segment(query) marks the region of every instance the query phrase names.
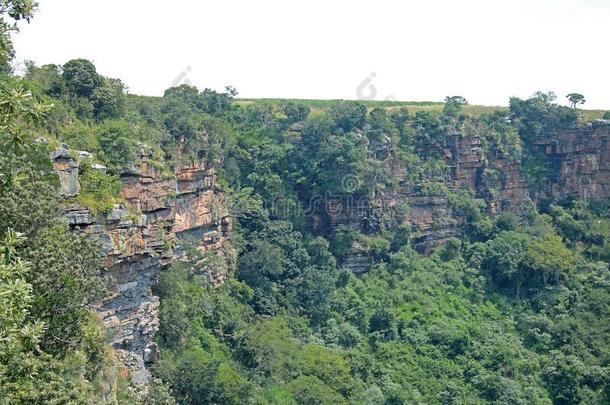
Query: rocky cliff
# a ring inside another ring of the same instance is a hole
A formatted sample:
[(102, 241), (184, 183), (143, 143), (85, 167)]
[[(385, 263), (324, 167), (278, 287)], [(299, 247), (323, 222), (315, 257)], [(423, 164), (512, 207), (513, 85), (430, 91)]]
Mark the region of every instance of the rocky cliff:
[(588, 199), (606, 199), (610, 197), (610, 120), (597, 120), (590, 124), (586, 128), (563, 131), (554, 137), (536, 142), (536, 147), (551, 159), (551, 175), (541, 195), (548, 198), (559, 199), (570, 197), (578, 197)]
[[(526, 179), (523, 161), (504, 156), (497, 151), (486, 151), (479, 136), (457, 133), (447, 138), (443, 144), (434, 147), (436, 153), (450, 169), (444, 184), (450, 192), (466, 189), (471, 191), (474, 197), (484, 200), (489, 213), (496, 214), (505, 211), (519, 212), (527, 202), (548, 199), (557, 201), (572, 197), (592, 199), (605, 199), (610, 197), (610, 121), (599, 120), (584, 127), (560, 131), (556, 134), (536, 141), (526, 153), (538, 153), (545, 157), (550, 175), (540, 184), (534, 184)], [(395, 186), (375, 190), (373, 198), (327, 198), (312, 215), (311, 226), (314, 231), (331, 230), (341, 225), (350, 228), (355, 228), (365, 233), (401, 223), (411, 228), (415, 237), (413, 241), (414, 247), (421, 252), (427, 252), (450, 237), (460, 235), (463, 229), (464, 218), (452, 205), (446, 195), (428, 192), (419, 184), (406, 181), (408, 169), (396, 159), (394, 145), (369, 144), (369, 153), (377, 157), (381, 156), (395, 181)], [(352, 256), (347, 258), (344, 264), (357, 273), (366, 271), (371, 261), (356, 246)], [(397, 215), (398, 207), (408, 207), (404, 215)], [(419, 150), (419, 155), (430, 155), (432, 150)]]
[[(173, 260), (182, 257), (181, 241), (188, 241), (204, 251), (212, 252), (230, 262), (234, 254), (228, 241), (231, 223), (224, 192), (218, 185), (214, 168), (201, 162), (178, 166), (172, 175), (163, 174), (150, 163), (148, 153), (143, 149), (137, 166), (123, 173), (120, 178), (124, 203), (101, 215), (95, 215), (86, 207), (74, 204), (65, 205), (65, 216), (71, 225), (95, 236), (101, 241), (106, 257), (105, 265), (112, 281), (112, 294), (101, 306), (100, 312), (109, 332), (111, 342), (136, 381), (144, 381), (146, 377), (145, 363), (154, 361), (159, 354), (152, 339), (158, 328), (158, 299), (150, 291), (159, 273)], [(489, 212), (518, 211), (530, 200), (550, 199), (559, 200), (570, 197), (601, 199), (610, 198), (610, 123), (600, 121), (581, 128), (566, 130), (535, 142), (528, 151), (546, 156), (550, 175), (540, 184), (534, 185), (525, 178), (523, 162), (484, 147), (480, 136), (459, 134), (447, 137), (443, 144), (434, 146), (435, 150), (420, 150), (418, 154), (440, 156), (449, 170), (443, 184), (451, 193), (465, 188), (484, 201)], [(461, 235), (465, 218), (452, 204), (446, 194), (431, 193), (419, 183), (408, 180), (408, 168), (396, 158), (395, 148), (388, 139), (368, 145), (371, 158), (383, 161), (394, 185), (376, 188), (373, 198), (356, 199), (325, 197), (310, 217), (312, 230), (326, 233), (342, 225), (368, 233), (399, 224), (407, 225), (414, 235), (413, 244), (418, 251), (427, 252), (450, 237)], [(65, 148), (60, 148), (52, 154), (54, 166), (61, 180), (61, 193), (69, 198), (79, 194), (78, 163)], [(353, 253), (342, 263), (358, 274), (367, 271), (371, 260), (362, 247), (355, 244)], [(216, 286), (228, 277), (230, 265), (213, 265), (205, 269), (210, 280)], [(81, 158), (89, 158), (85, 152), (81, 152)]]
[[(221, 284), (228, 276), (233, 253), (229, 241), (231, 226), (225, 195), (217, 183), (215, 169), (201, 162), (178, 166), (173, 175), (164, 175), (150, 164), (147, 151), (142, 147), (139, 164), (120, 175), (124, 204), (116, 204), (109, 212), (95, 215), (86, 207), (76, 204), (66, 204), (64, 208), (66, 218), (70, 225), (94, 236), (100, 241), (106, 258), (105, 266), (111, 281), (111, 295), (100, 307), (100, 314), (108, 331), (109, 339), (117, 354), (135, 382), (145, 382), (148, 375), (144, 364), (156, 361), (159, 353), (153, 338), (159, 327), (158, 311), (159, 299), (150, 291), (160, 271), (166, 268), (172, 260), (182, 257), (181, 241), (186, 239), (202, 251), (212, 252), (226, 260), (214, 261), (215, 265), (206, 269), (210, 281), (215, 285)], [(64, 196), (71, 197), (78, 194), (78, 161), (72, 158), (65, 147), (60, 147), (52, 156), (54, 167), (60, 178), (61, 191)], [(104, 170), (103, 166), (97, 165), (97, 170)]]

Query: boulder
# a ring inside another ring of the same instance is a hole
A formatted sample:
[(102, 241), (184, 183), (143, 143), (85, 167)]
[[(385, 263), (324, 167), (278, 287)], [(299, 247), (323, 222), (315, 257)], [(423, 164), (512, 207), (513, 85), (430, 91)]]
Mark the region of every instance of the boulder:
[(55, 150), (51, 152), (51, 160), (55, 161), (56, 160), (62, 158), (67, 159), (71, 159), (71, 155), (70, 155), (68, 147), (65, 143), (61, 143)]
[(592, 125), (593, 127), (606, 126), (610, 126), (610, 120), (606, 119), (594, 119), (596, 120), (592, 121)]
[(92, 215), (89, 209), (86, 207), (81, 206), (77, 204), (73, 204), (64, 206), (64, 216), (67, 220), (69, 225), (74, 226), (79, 226), (88, 225), (92, 224), (95, 220)]
[(78, 154), (80, 158), (87, 158), (91, 159), (93, 156), (90, 152), (86, 151), (77, 151)]
[(106, 220), (110, 222), (120, 221), (123, 217), (126, 211), (124, 206), (121, 204), (114, 204), (113, 208), (106, 214)]
[(96, 164), (91, 165), (91, 167), (92, 169), (104, 174), (108, 173), (107, 172), (107, 167), (101, 164), (96, 163)]
[(160, 350), (156, 342), (150, 342), (145, 348), (143, 353), (143, 357), (145, 364), (151, 364), (156, 362), (160, 357)]

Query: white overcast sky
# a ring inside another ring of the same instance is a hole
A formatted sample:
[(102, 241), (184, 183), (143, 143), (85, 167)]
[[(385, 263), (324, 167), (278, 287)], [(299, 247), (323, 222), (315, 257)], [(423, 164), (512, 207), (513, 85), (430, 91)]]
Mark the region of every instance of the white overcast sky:
[[(394, 98), (400, 100), (441, 100), (447, 95), (464, 95), (470, 103), (505, 105), (511, 95), (526, 97), (538, 90), (554, 90), (561, 99), (571, 91), (586, 95), (588, 108), (610, 109), (610, 0), (491, 0), (346, 1), (226, 0), (221, 1), (93, 0), (39, 0), (40, 8), (30, 25), (24, 24), (15, 39), (18, 60), (32, 59), (39, 65), (50, 63), (61, 64), (70, 59), (80, 57), (92, 60), (101, 74), (122, 79), (134, 94), (159, 95), (174, 83), (186, 80), (197, 87), (221, 90), (228, 84), (235, 86), (242, 97), (329, 98), (358, 99), (357, 87), (374, 73), (369, 84), (375, 87), (377, 99)], [(370, 87), (363, 86), (362, 97), (371, 97)]]

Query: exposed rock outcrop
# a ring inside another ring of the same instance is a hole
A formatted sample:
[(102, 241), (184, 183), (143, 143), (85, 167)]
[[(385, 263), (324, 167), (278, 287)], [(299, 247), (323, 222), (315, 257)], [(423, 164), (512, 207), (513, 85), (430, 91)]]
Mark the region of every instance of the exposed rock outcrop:
[(72, 197), (77, 195), (79, 191), (78, 172), (79, 163), (71, 156), (67, 145), (61, 144), (51, 155), (54, 170), (58, 175), (60, 182), (60, 194), (64, 197)]
[[(108, 212), (96, 216), (86, 207), (75, 204), (68, 204), (64, 206), (65, 217), (70, 225), (91, 234), (100, 241), (105, 255), (105, 267), (111, 277), (111, 296), (102, 304), (100, 314), (108, 331), (110, 343), (115, 347), (120, 361), (127, 367), (136, 383), (146, 382), (148, 373), (144, 364), (153, 363), (159, 357), (158, 348), (152, 340), (159, 327), (158, 311), (159, 299), (150, 291), (161, 271), (174, 259), (183, 254), (177, 247), (181, 240), (187, 240), (204, 251), (213, 252), (222, 257), (231, 249), (228, 239), (232, 224), (223, 190), (217, 185), (215, 169), (202, 162), (177, 167), (173, 176), (164, 175), (149, 163), (147, 151), (142, 150), (139, 166), (120, 176), (125, 204), (117, 204)], [(73, 196), (78, 193), (78, 163), (70, 157), (66, 150), (59, 150), (51, 156), (54, 166), (60, 177), (62, 195)], [(214, 285), (219, 285), (228, 277), (229, 267), (226, 260), (219, 260), (209, 271), (209, 278)]]
[(536, 142), (536, 146), (548, 156), (551, 162), (551, 175), (542, 195), (554, 199), (561, 199), (569, 197), (575, 197), (595, 199), (605, 199), (610, 197), (610, 126), (603, 123), (595, 123), (587, 128), (563, 131), (554, 137)]
[[(434, 154), (441, 157), (450, 169), (450, 175), (443, 183), (451, 191), (466, 189), (471, 191), (475, 197), (485, 200), (489, 213), (496, 214), (505, 211), (519, 212), (529, 200), (549, 199), (560, 200), (570, 197), (594, 199), (605, 199), (610, 197), (610, 126), (604, 122), (595, 122), (587, 126), (563, 131), (535, 142), (532, 149), (547, 156), (551, 174), (543, 186), (530, 184), (523, 173), (524, 166), (520, 160), (504, 156), (497, 151), (486, 152), (478, 136), (471, 136), (455, 133), (442, 144), (417, 152), (423, 156)], [(356, 229), (366, 233), (401, 223), (411, 228), (415, 236), (413, 246), (421, 252), (427, 252), (451, 236), (459, 236), (463, 229), (464, 219), (442, 194), (427, 194), (421, 185), (406, 181), (408, 169), (394, 157), (394, 152), (388, 143), (370, 142), (369, 147), (371, 156), (385, 160), (388, 169), (395, 182), (394, 186), (376, 190), (374, 197), (322, 197), (310, 219), (310, 226), (313, 231), (328, 233), (340, 226)], [(371, 261), (355, 246), (353, 257), (348, 257), (342, 264), (361, 274)], [(408, 206), (405, 215), (396, 215), (400, 206)]]

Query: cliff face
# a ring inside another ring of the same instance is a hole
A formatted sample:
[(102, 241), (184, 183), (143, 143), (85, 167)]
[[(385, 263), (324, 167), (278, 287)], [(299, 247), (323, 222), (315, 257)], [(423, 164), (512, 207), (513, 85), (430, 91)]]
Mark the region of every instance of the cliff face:
[(543, 195), (548, 198), (559, 199), (569, 197), (578, 197), (592, 199), (605, 199), (610, 197), (610, 121), (598, 120), (582, 130), (575, 130), (563, 131), (553, 138), (537, 142), (536, 147), (547, 155), (551, 160), (551, 176), (544, 190)]
[[(149, 163), (147, 153), (143, 151), (139, 165), (120, 177), (125, 205), (118, 205), (103, 215), (94, 215), (85, 207), (73, 204), (65, 205), (65, 216), (71, 226), (92, 234), (100, 240), (106, 256), (105, 266), (112, 281), (112, 294), (101, 307), (101, 315), (109, 332), (111, 342), (136, 381), (146, 381), (145, 363), (154, 361), (159, 353), (152, 339), (158, 328), (158, 299), (150, 291), (160, 271), (184, 254), (180, 248), (180, 241), (188, 241), (202, 250), (215, 253), (230, 263), (233, 253), (229, 239), (231, 223), (223, 190), (218, 186), (214, 168), (201, 162), (178, 166), (172, 176), (165, 176)], [(549, 199), (559, 200), (569, 197), (604, 199), (610, 197), (610, 124), (601, 122), (583, 128), (563, 131), (553, 136), (536, 142), (532, 147), (547, 157), (550, 173), (544, 184), (532, 185), (525, 179), (523, 163), (492, 152), (486, 153), (479, 137), (456, 134), (431, 150), (418, 151), (423, 155), (433, 153), (442, 157), (450, 171), (444, 183), (449, 190), (467, 189), (486, 202), (489, 212), (518, 211), (529, 200)], [(464, 221), (445, 195), (427, 192), (425, 188), (408, 181), (408, 168), (398, 160), (389, 139), (384, 142), (369, 144), (369, 155), (385, 163), (388, 175), (394, 180), (392, 187), (377, 188), (373, 198), (357, 199), (325, 198), (310, 217), (312, 230), (328, 232), (341, 225), (367, 233), (399, 224), (409, 227), (416, 236), (412, 243), (417, 250), (427, 252), (448, 238), (460, 235)], [(65, 148), (59, 148), (52, 156), (54, 166), (60, 178), (62, 194), (71, 198), (79, 193), (78, 165)], [(371, 260), (361, 246), (354, 246), (354, 252), (342, 263), (357, 273), (367, 272)], [(230, 265), (207, 267), (207, 274), (213, 285), (219, 285), (228, 277)], [(400, 215), (396, 214), (402, 207), (409, 207)]]
[[(472, 191), (475, 197), (485, 200), (489, 213), (495, 214), (505, 211), (519, 212), (528, 200), (552, 199), (556, 201), (572, 197), (595, 199), (605, 199), (610, 197), (610, 122), (599, 121), (582, 128), (562, 131), (553, 136), (536, 142), (533, 146), (534, 150), (546, 156), (550, 174), (543, 184), (534, 185), (527, 181), (522, 161), (506, 157), (497, 152), (485, 153), (480, 137), (456, 134), (443, 144), (434, 148), (435, 155), (442, 156), (451, 173), (444, 183), (450, 191), (465, 189)], [(341, 225), (350, 228), (356, 228), (365, 233), (401, 223), (409, 227), (417, 235), (413, 241), (414, 247), (421, 252), (427, 252), (448, 238), (461, 234), (464, 219), (452, 206), (445, 195), (429, 194), (418, 184), (410, 184), (406, 181), (408, 169), (395, 158), (392, 147), (388, 146), (384, 159), (391, 175), (396, 181), (396, 186), (375, 190), (375, 197), (355, 200), (346, 199), (331, 201), (327, 199), (313, 215), (311, 226), (314, 231), (331, 230)], [(371, 261), (356, 248), (352, 257), (347, 258), (344, 264), (357, 273), (365, 272)], [(369, 145), (371, 155), (379, 156), (379, 145)], [(400, 206), (408, 206), (407, 214), (400, 216), (395, 215)], [(430, 154), (433, 150), (421, 150), (419, 154)]]
[[(111, 296), (101, 305), (100, 314), (108, 331), (110, 340), (121, 360), (129, 370), (134, 382), (144, 382), (148, 378), (145, 363), (154, 362), (158, 356), (158, 349), (152, 340), (159, 327), (158, 311), (159, 299), (152, 294), (151, 287), (156, 281), (159, 272), (166, 268), (172, 260), (180, 258), (184, 254), (179, 247), (181, 238), (187, 239), (203, 251), (213, 252), (222, 257), (226, 265), (208, 269), (208, 275), (213, 285), (219, 285), (228, 277), (232, 252), (228, 241), (231, 223), (223, 190), (217, 185), (215, 169), (199, 162), (176, 168), (173, 176), (164, 176), (149, 163), (146, 152), (142, 152), (139, 166), (121, 175), (122, 193), (127, 205), (118, 204), (110, 211), (102, 215), (95, 216), (85, 207), (73, 204), (64, 206), (65, 216), (72, 227), (79, 228), (100, 240), (106, 257), (105, 265), (111, 281)], [(78, 164), (65, 153), (55, 153), (53, 157), (55, 170), (59, 173), (64, 196), (72, 196), (78, 193)]]

